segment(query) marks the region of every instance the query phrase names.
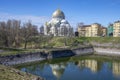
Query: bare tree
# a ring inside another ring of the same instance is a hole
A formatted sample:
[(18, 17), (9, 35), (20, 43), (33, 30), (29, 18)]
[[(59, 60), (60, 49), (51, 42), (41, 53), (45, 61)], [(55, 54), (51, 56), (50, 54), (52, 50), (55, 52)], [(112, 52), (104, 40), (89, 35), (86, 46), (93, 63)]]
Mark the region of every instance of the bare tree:
[(12, 33), (13, 31), (13, 36), (15, 47), (19, 47), (21, 42), (21, 37), (20, 33), (21, 25), (20, 27), (21, 22), (16, 20), (13, 20), (13, 29)]
[(15, 48), (20, 47), (20, 46), (23, 42), (25, 44), (24, 47), (26, 50), (27, 44), (29, 41), (33, 41), (35, 39), (31, 39), (34, 38), (39, 34), (38, 31), (37, 26), (33, 25), (32, 24), (30, 21), (21, 26), (21, 21), (17, 20), (8, 20), (7, 22), (3, 21), (4, 22), (0, 22), (0, 46), (9, 47), (17, 47)]
[(37, 26), (31, 25), (33, 24), (29, 21), (28, 23), (24, 24), (22, 28), (21, 29), (22, 34), (23, 38), (25, 44), (24, 45), (25, 50), (27, 46), (27, 44), (30, 40), (31, 37), (36, 36), (36, 35), (38, 32), (37, 28), (35, 27)]
[(4, 22), (0, 22), (0, 38), (1, 42), (3, 45), (8, 47), (8, 38), (7, 34), (6, 23)]

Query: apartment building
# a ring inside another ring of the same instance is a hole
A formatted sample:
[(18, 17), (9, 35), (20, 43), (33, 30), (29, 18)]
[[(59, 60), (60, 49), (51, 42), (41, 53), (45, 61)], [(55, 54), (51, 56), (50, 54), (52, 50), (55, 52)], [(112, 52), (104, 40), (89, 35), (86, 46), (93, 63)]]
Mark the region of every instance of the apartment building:
[(116, 21), (115, 23), (114, 21), (113, 28), (113, 37), (120, 37), (120, 21)]
[(97, 23), (95, 23), (91, 25), (83, 25), (78, 27), (79, 36), (86, 37), (97, 37), (105, 35), (104, 36), (106, 35), (106, 31), (107, 31), (105, 28), (101, 27), (101, 25)]

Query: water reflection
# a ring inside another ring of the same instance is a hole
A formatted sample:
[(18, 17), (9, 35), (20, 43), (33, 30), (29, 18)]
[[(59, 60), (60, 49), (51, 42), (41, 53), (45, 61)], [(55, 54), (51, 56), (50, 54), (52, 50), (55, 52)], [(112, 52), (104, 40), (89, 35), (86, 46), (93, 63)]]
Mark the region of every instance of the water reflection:
[(59, 80), (60, 78), (64, 72), (65, 68), (66, 68), (66, 64), (65, 63), (62, 63), (58, 64), (50, 64), (50, 66), (52, 69), (53, 75), (57, 77)]
[(78, 61), (77, 67), (78, 65), (81, 69), (87, 67), (85, 68), (89, 68), (92, 72), (97, 72), (98, 66), (98, 64), (96, 60), (80, 60), (82, 61)]
[(22, 67), (21, 70), (27, 72), (29, 72), (36, 75), (44, 77), (47, 80), (120, 80), (120, 62), (117, 62), (103, 61), (92, 59), (84, 59), (80, 60), (76, 60), (68, 61), (70, 60), (63, 62), (65, 61), (54, 63), (45, 62), (47, 63), (38, 64), (29, 66)]
[(120, 62), (113, 62), (113, 67), (112, 65), (113, 69), (112, 67), (113, 73), (115, 76), (120, 76)]

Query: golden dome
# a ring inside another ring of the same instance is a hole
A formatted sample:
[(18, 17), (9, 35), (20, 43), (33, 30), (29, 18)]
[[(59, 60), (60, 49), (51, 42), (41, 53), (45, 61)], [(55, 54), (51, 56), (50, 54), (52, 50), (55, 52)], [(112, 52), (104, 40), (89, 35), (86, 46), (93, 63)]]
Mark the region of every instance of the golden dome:
[(58, 18), (65, 19), (65, 15), (64, 15), (63, 11), (62, 11), (59, 9), (58, 9), (53, 13), (52, 18)]

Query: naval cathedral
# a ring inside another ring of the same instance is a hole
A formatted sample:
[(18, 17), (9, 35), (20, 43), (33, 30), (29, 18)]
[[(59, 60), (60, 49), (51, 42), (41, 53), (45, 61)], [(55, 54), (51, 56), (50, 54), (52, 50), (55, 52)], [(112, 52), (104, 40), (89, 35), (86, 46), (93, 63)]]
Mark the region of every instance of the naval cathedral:
[(73, 34), (73, 29), (67, 20), (65, 20), (65, 16), (63, 12), (64, 11), (62, 11), (59, 9), (57, 9), (52, 15), (52, 19), (48, 22), (45, 23), (44, 30), (44, 35), (48, 35), (59, 36), (72, 36)]

